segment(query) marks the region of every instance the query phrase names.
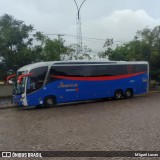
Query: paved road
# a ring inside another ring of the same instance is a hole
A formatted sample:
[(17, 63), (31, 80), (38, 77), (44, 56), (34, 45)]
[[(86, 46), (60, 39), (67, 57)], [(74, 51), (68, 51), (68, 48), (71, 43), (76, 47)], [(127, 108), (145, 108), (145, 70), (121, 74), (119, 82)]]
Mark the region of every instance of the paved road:
[(0, 109), (1, 109), (5, 108), (3, 109), (8, 108), (12, 108), (16, 107), (15, 104), (12, 103), (12, 97), (10, 97), (6, 98), (8, 97), (4, 98), (0, 97)]
[(0, 150), (76, 150), (105, 150), (109, 151), (140, 150), (151, 150), (155, 151), (160, 150), (160, 93), (154, 93), (126, 100), (112, 101), (111, 100), (92, 102), (88, 103), (59, 106), (55, 108), (26, 110), (17, 108), (3, 109), (0, 110)]

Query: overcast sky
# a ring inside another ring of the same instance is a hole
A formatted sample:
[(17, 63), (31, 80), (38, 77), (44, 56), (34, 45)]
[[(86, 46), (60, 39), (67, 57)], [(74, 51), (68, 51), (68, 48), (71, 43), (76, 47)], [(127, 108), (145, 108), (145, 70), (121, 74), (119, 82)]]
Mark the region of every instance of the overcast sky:
[[(155, 26), (160, 24), (160, 0), (87, 0), (84, 4), (81, 9), (82, 36), (92, 38), (103, 39), (101, 40), (97, 40), (84, 38), (83, 42), (94, 51), (101, 51), (104, 43), (104, 39), (109, 38), (113, 38), (116, 43), (119, 44), (131, 40), (134, 36), (137, 30), (143, 29), (144, 27), (148, 27), (152, 28)], [(0, 0), (0, 17), (4, 14), (8, 14), (13, 15), (16, 19), (23, 20), (27, 25), (32, 24), (37, 31), (41, 31), (46, 34), (70, 34), (63, 37), (66, 41), (67, 44), (76, 43), (76, 38), (69, 35), (76, 35), (76, 8), (74, 0)], [(77, 0), (77, 3), (79, 4), (84, 0)], [(57, 36), (50, 36), (50, 38), (54, 38)]]

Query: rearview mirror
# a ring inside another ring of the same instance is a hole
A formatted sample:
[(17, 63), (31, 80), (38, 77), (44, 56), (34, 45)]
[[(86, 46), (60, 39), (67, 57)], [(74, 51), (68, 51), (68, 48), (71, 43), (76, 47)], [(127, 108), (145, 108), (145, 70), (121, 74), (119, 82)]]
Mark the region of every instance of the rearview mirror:
[(18, 77), (17, 82), (19, 84), (23, 83), (22, 82), (22, 80), (24, 77), (28, 77), (32, 75), (33, 75), (33, 73), (29, 73), (27, 74), (23, 74)]
[(7, 78), (7, 83), (12, 84), (13, 84), (13, 78), (17, 77), (16, 76), (16, 74), (14, 74), (7, 76), (6, 80)]

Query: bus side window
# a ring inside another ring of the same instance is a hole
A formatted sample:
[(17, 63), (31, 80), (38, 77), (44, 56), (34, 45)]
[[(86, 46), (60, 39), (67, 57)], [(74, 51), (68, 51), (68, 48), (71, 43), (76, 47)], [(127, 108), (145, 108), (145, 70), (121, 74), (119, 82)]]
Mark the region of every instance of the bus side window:
[(36, 83), (30, 78), (28, 78), (28, 80), (27, 89), (31, 90), (35, 90), (36, 88)]
[(143, 64), (139, 65), (136, 65), (136, 72), (147, 72), (148, 70), (147, 65)]
[(36, 85), (34, 81), (31, 81), (30, 84), (30, 89), (34, 89), (33, 90), (37, 88), (35, 87)]
[(127, 72), (128, 74), (132, 74), (133, 72), (133, 65), (127, 65)]

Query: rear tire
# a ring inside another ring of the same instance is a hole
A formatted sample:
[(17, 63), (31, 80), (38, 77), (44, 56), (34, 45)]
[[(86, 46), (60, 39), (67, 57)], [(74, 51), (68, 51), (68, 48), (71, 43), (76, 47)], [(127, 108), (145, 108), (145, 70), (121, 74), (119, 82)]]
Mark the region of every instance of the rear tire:
[(128, 99), (132, 98), (133, 96), (133, 90), (131, 89), (126, 89), (125, 94), (125, 98)]
[(53, 96), (48, 96), (44, 98), (44, 106), (47, 107), (54, 107), (56, 104), (56, 98)]
[(114, 94), (114, 99), (118, 100), (121, 99), (122, 99), (123, 95), (123, 91), (121, 90), (116, 90)]

